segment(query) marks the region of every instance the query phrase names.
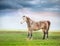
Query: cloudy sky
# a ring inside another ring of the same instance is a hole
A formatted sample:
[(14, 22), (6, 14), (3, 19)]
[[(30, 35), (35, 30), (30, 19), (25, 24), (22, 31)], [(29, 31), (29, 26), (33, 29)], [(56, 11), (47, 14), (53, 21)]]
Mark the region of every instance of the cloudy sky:
[(29, 16), (32, 20), (39, 21), (47, 20), (51, 21), (51, 25), (50, 29), (53, 30), (60, 30), (60, 25), (59, 27), (60, 23), (60, 20), (59, 22), (60, 18), (60, 0), (0, 0), (0, 29), (26, 29), (27, 28), (26, 23), (22, 24), (20, 24), (20, 22), (22, 18), (23, 15)]

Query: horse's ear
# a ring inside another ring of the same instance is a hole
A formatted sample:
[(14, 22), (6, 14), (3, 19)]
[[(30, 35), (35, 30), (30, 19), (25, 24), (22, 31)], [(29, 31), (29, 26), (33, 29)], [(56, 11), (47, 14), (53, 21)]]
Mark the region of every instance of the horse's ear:
[(25, 17), (24, 15), (23, 17)]

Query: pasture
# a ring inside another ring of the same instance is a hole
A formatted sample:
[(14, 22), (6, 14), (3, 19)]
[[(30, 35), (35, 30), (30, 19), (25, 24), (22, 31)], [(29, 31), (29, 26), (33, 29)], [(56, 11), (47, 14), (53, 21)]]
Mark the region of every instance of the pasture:
[(43, 41), (42, 37), (43, 33), (41, 32), (33, 32), (33, 39), (31, 40), (26, 40), (27, 36), (27, 32), (15, 31), (0, 31), (0, 46), (60, 46), (60, 32), (49, 32), (49, 38), (48, 39), (44, 39)]

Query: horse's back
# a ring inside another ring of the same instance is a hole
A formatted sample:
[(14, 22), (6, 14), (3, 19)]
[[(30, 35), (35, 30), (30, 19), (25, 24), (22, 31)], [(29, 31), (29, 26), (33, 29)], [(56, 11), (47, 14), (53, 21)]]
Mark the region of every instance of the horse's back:
[(50, 27), (50, 21), (40, 21), (40, 28), (47, 29)]
[(40, 21), (40, 23), (44, 23), (50, 25), (50, 21)]

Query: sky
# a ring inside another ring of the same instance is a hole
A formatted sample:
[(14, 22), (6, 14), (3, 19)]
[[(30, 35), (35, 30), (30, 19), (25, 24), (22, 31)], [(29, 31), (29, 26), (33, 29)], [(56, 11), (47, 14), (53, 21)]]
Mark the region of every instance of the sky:
[(60, 20), (59, 22), (60, 18), (60, 0), (0, 0), (0, 29), (16, 29), (14, 30), (19, 29), (27, 29), (27, 24), (26, 23), (20, 24), (20, 21), (22, 21), (22, 16), (25, 16), (23, 15), (30, 17), (32, 20), (37, 21), (49, 20), (51, 23), (50, 30), (60, 30), (60, 25), (59, 27), (60, 23)]

